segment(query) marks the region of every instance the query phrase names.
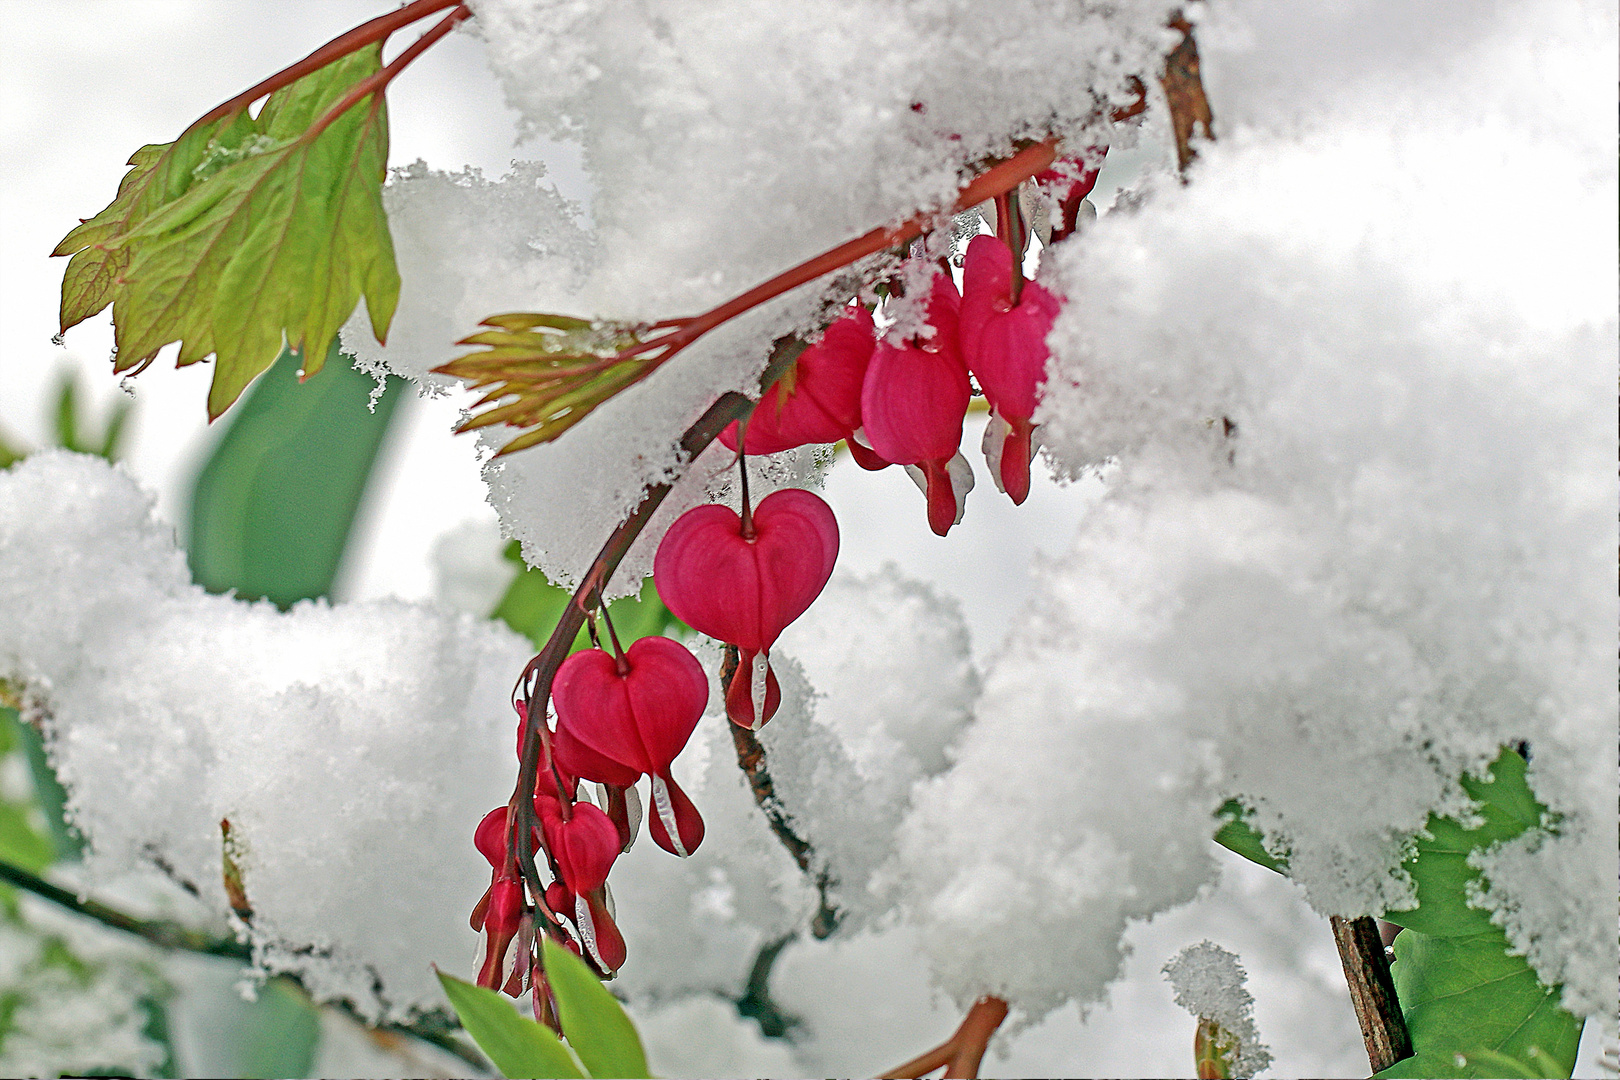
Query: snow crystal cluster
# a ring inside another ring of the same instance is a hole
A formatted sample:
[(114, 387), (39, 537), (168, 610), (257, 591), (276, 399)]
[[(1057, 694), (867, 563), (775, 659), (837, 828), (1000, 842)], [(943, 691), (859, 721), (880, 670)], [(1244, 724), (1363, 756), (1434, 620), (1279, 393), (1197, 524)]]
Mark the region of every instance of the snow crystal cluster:
[(100, 877), (157, 863), (225, 914), (221, 821), (229, 820), (234, 851), (254, 913), (249, 933), (261, 968), (299, 972), (318, 997), (347, 997), (371, 1017), (398, 1017), (440, 1001), (429, 961), (461, 970), (475, 945), (465, 920), (488, 869), (470, 843), (472, 825), (510, 792), (513, 717), (506, 700), (512, 681), (527, 657), (527, 643), (496, 624), (395, 601), (343, 606), (303, 603), (288, 610), (206, 594), (193, 583), (170, 530), (152, 517), (153, 499), (123, 473), (94, 458), (47, 452), (0, 474), (0, 674), (24, 687), (47, 732), (53, 761), (71, 794), (70, 813), (92, 844), (91, 867)]
[(1260, 1042), (1253, 1016), (1253, 1000), (1245, 985), (1247, 976), (1237, 956), (1206, 939), (1181, 951), (1161, 969), (1174, 988), (1176, 1003), (1196, 1017), (1213, 1021), (1237, 1040), (1237, 1052), (1231, 1063), (1233, 1076), (1251, 1077), (1271, 1064), (1272, 1056), (1268, 1048)]
[(1204, 145), (1187, 187), (1163, 183), (1136, 211), (1106, 216), (1080, 243), (1055, 250), (1042, 272), (1070, 299), (1049, 340), (1055, 354), (1039, 419), (1051, 465), (1071, 478), (1113, 464), (1120, 476), (1064, 557), (1038, 569), (1042, 589), (986, 677), (984, 697), (953, 768), (919, 798), (905, 842), (917, 911), (943, 982), (960, 998), (997, 990), (1035, 1008), (1095, 995), (1118, 968), (1115, 927), (1191, 896), (1208, 877), (1209, 812), (1228, 796), (1242, 799), (1320, 912), (1358, 914), (1409, 907), (1413, 899), (1396, 866), (1429, 812), (1468, 814), (1458, 777), (1482, 771), (1505, 744), (1529, 743), (1531, 788), (1559, 817), (1556, 829), (1486, 855), (1486, 902), (1546, 983), (1565, 983), (1565, 1005), (1581, 1014), (1613, 1011), (1616, 903), (1614, 598), (1615, 164), (1609, 118), (1616, 36), (1612, 20), (1573, 4), (1547, 3), (1489, 12), (1472, 5), (1312, 7), (1259, 2), (1213, 5), (1200, 25), (1205, 74), (1222, 141)]
[[(404, 284), (388, 347), (378, 348), (358, 315), (343, 337), (369, 366), (416, 378), (460, 352), (454, 345), (488, 315), (516, 309), (648, 322), (697, 314), (822, 251), (951, 199), (975, 161), (1009, 152), (1015, 139), (1058, 134), (1099, 141), (1097, 113), (1135, 99), (1128, 79), (1150, 68), (1166, 42), (1164, 0), (1054, 5), (1043, 0), (1012, 0), (980, 11), (942, 0), (828, 0), (763, 9), (746, 2), (651, 5), (488, 0), (471, 5), (495, 70), (527, 131), (580, 143), (592, 182), (588, 221), (526, 165), (501, 181), (408, 168), (396, 174), (385, 196)], [(561, 440), (488, 465), (491, 499), (528, 561), (559, 582), (577, 581), (608, 531), (636, 505), (647, 485), (669, 480), (680, 466), (677, 437), (722, 391), (754, 392), (773, 337), (815, 326), (831, 283), (793, 292), (711, 333), (641, 385), (605, 405)], [(649, 571), (653, 546), (674, 515), (699, 500), (708, 476), (685, 480), (626, 562), (616, 587), (630, 590)], [(484, 435), (492, 450), (507, 434)]]

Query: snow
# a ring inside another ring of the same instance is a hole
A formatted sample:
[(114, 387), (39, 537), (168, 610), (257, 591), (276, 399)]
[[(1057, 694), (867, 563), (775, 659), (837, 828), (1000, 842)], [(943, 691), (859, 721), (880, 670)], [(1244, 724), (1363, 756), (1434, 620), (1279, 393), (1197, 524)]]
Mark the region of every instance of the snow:
[(287, 611), (206, 594), (192, 583), (171, 532), (152, 517), (152, 497), (99, 459), (48, 451), (0, 474), (0, 607), (10, 615), (0, 633), (0, 673), (23, 686), (46, 726), (53, 761), (70, 792), (69, 814), (91, 840), (90, 868), (100, 878), (156, 862), (224, 913), (220, 821), (227, 818), (246, 849), (239, 861), (255, 912), (250, 935), (261, 968), (300, 972), (316, 997), (349, 997), (366, 1016), (397, 1018), (441, 1000), (428, 961), (458, 969), (474, 943), (464, 920), (488, 871), (469, 841), (478, 818), (507, 797), (512, 769), (510, 684), (529, 654), (526, 642), (494, 623), (395, 601), (339, 606), (304, 602)]
[(1233, 1076), (1249, 1077), (1268, 1067), (1273, 1060), (1270, 1051), (1259, 1039), (1253, 1016), (1253, 999), (1246, 987), (1247, 976), (1236, 955), (1206, 939), (1182, 950), (1161, 969), (1174, 988), (1176, 1003), (1196, 1017), (1213, 1021), (1237, 1040), (1236, 1053), (1231, 1059)]

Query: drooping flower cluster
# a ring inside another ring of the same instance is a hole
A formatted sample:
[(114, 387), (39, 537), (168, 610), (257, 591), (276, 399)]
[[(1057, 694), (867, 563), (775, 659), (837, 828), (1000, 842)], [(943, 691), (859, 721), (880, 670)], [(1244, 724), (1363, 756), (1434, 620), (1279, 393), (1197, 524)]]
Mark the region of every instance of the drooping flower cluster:
[[(805, 445), (843, 441), (863, 469), (904, 465), (925, 492), (929, 525), (941, 537), (960, 520), (974, 473), (959, 448), (972, 397), (981, 392), (991, 409), (984, 450), (997, 486), (1019, 504), (1027, 497), (1035, 442), (1034, 415), (1049, 353), (1045, 341), (1061, 307), (1061, 299), (1021, 274), (1026, 231), (1010, 200), (1003, 200), (999, 234), (974, 236), (965, 253), (960, 293), (946, 264), (927, 278), (922, 325), (904, 334), (880, 335), (872, 310), (853, 302), (766, 392), (746, 423), (727, 426), (719, 440), (740, 455), (774, 453)], [(550, 687), (556, 730), (547, 727), (529, 848), (546, 856), (545, 932), (562, 937), (607, 974), (625, 962), (626, 946), (614, 920), (607, 878), (617, 855), (632, 845), (642, 819), (639, 779), (649, 777), (652, 806), (647, 824), (656, 844), (677, 856), (689, 856), (704, 839), (703, 818), (670, 772), (708, 704), (708, 678), (691, 652), (673, 639), (649, 636), (622, 650), (615, 635), (612, 652), (591, 648), (563, 660)], [(724, 688), (727, 717), (741, 727), (756, 731), (776, 713), (782, 697), (769, 652), (783, 630), (809, 608), (830, 578), (839, 550), (839, 529), (830, 506), (809, 490), (781, 489), (750, 507), (744, 463), (740, 513), (717, 503), (689, 509), (666, 532), (654, 559), (654, 583), (666, 607), (687, 625), (736, 648), (738, 665)], [(471, 917), (484, 939), (479, 981), (517, 996), (536, 978), (532, 947), (536, 929), (512, 843), (509, 807), (500, 807), (481, 822), (474, 841), (492, 865), (492, 883)], [(1057, 237), (1074, 231), (1080, 202), (1097, 175), (1075, 159), (1036, 179), (1062, 215)], [(520, 701), (519, 756), (532, 718)], [(599, 806), (581, 792), (582, 780), (599, 785)]]
[[(606, 974), (618, 969), (626, 958), (626, 946), (614, 920), (607, 878), (617, 856), (631, 847), (641, 826), (642, 804), (636, 786), (642, 775), (650, 776), (655, 813), (648, 826), (656, 844), (682, 857), (697, 849), (705, 831), (700, 814), (671, 776), (671, 764), (685, 746), (708, 701), (708, 680), (696, 658), (682, 644), (661, 636), (635, 640), (627, 650), (586, 649), (571, 656), (559, 667), (552, 689), (557, 721), (533, 799), (534, 816), (540, 827), (531, 834), (531, 849), (547, 857), (551, 880), (545, 891), (545, 906), (556, 920), (546, 929), (580, 951)], [(475, 844), (493, 866), (492, 885), (471, 915), (474, 928), (483, 932), (479, 983), (518, 996), (531, 982), (535, 925), (523, 897), (522, 873), (509, 842), (509, 807), (492, 810), (475, 832)], [(519, 701), (518, 757), (530, 718), (525, 704)], [(600, 807), (582, 793), (581, 781), (597, 783)]]
[[(974, 236), (964, 255), (961, 292), (944, 268), (931, 277), (924, 300), (924, 327), (910, 336), (879, 337), (872, 313), (853, 303), (765, 394), (747, 426), (745, 452), (766, 455), (809, 444), (843, 441), (859, 465), (870, 470), (903, 464), (925, 493), (930, 529), (943, 537), (963, 516), (965, 497), (974, 484), (973, 469), (959, 450), (965, 418), (976, 392), (986, 399), (992, 415), (984, 437), (984, 454), (996, 487), (1020, 504), (1027, 498), (1036, 438), (1033, 419), (1049, 354), (1045, 341), (1063, 302), (1042, 285), (1024, 280), (1021, 257), (1032, 230), (1013, 214), (998, 223), (998, 236)], [(1085, 154), (1061, 161), (1031, 181), (1040, 201), (1058, 212), (1045, 237), (1055, 243), (1076, 231), (1084, 200), (1096, 182), (1103, 148), (1089, 148)], [(726, 447), (740, 449), (735, 423), (720, 436)]]

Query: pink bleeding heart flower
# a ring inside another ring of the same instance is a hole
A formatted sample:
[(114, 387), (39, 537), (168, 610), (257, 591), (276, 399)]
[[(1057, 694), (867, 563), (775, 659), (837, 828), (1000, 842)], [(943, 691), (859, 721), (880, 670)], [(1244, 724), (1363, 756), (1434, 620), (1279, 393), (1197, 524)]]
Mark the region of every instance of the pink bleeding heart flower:
[(1053, 227), (1050, 243), (1059, 242), (1075, 231), (1082, 200), (1094, 189), (1108, 147), (1089, 146), (1083, 154), (1064, 158), (1054, 163), (1053, 167), (1036, 174), (1034, 178), (1037, 185), (1048, 193), (1058, 202), (1061, 221)]
[(1046, 338), (1061, 308), (1061, 301), (1037, 282), (1024, 282), (1016, 307), (1012, 300), (1012, 256), (1008, 247), (991, 236), (980, 235), (969, 244), (964, 263), (964, 282), (960, 316), (960, 333), (964, 357), (996, 415), (1009, 427), (999, 455), (999, 485), (1018, 504), (1026, 499), (1029, 489), (1029, 468), (1033, 455), (1033, 417), (1049, 356)]
[(712, 504), (689, 509), (665, 534), (655, 558), (654, 580), (662, 600), (677, 617), (699, 631), (737, 646), (752, 662), (736, 676), (750, 680), (749, 709), (742, 717), (730, 707), (734, 692), (728, 687), (728, 715), (743, 727), (758, 728), (771, 714), (771, 686), (775, 681), (768, 664), (769, 649), (785, 627), (802, 614), (822, 591), (836, 562), (839, 540), (837, 522), (829, 506), (811, 491), (785, 488), (761, 500), (751, 513), (752, 536), (744, 536), (742, 517), (728, 507)]
[(493, 869), (498, 870), (508, 862), (507, 841), (508, 807), (500, 806), (491, 811), (483, 818), (475, 829), (474, 840), (475, 846), (491, 865)]
[(684, 747), (708, 703), (708, 679), (695, 657), (682, 644), (663, 637), (647, 637), (634, 641), (620, 660), (597, 648), (571, 655), (560, 667), (551, 689), (558, 719), (552, 750), (559, 767), (583, 778), (618, 787), (631, 787), (642, 773), (651, 775), (654, 800), (663, 828), (653, 830), (654, 840), (681, 857), (696, 849), (704, 833), (701, 817), (683, 793), (674, 799), (671, 794), (680, 791), (670, 773), (671, 763)]
[(867, 369), (862, 395), (862, 419), (869, 446), (882, 460), (921, 467), (925, 475), (930, 528), (942, 537), (957, 520), (959, 508), (948, 468), (950, 460), (957, 452), (972, 391), (958, 342), (958, 295), (949, 275), (937, 274), (927, 304), (927, 318), (935, 333), (926, 340), (901, 342), (883, 341), (878, 344)]
[[(844, 439), (861, 426), (860, 403), (863, 378), (875, 344), (875, 324), (871, 313), (857, 304), (826, 328), (821, 340), (806, 349), (784, 375), (765, 392), (747, 424), (746, 449), (749, 454), (769, 454), (807, 444), (830, 443)], [(736, 422), (723, 429), (719, 440), (730, 449), (737, 450)]]
[(604, 883), (621, 849), (618, 829), (604, 812), (590, 803), (575, 803), (565, 820), (560, 801), (541, 796), (535, 802), (549, 850), (565, 888), (575, 897), (574, 920), (586, 947), (603, 971), (611, 972), (622, 966), (627, 954), (624, 941), (605, 903)]
[(497, 876), (479, 907), (483, 912), (478, 929), (482, 931), (480, 968), (477, 979), (478, 985), (499, 990), (508, 983), (517, 965), (512, 964), (511, 945), (520, 933), (525, 915), (522, 886), (514, 877)]

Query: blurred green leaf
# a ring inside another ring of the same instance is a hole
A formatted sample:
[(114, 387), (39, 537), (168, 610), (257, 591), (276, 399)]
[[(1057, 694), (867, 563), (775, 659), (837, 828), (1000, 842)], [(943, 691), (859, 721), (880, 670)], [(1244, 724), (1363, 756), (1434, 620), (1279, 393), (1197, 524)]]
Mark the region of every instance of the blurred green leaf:
[(592, 1077), (646, 1078), (650, 1075), (639, 1035), (624, 1009), (579, 957), (547, 937), (543, 940), (545, 972), (557, 1003), (560, 1023), (565, 1036)]
[[(23, 753), (28, 763), (36, 800), (45, 822), (53, 859), (79, 859), (85, 845), (82, 835), (65, 821), (66, 792), (48, 761), (41, 735), (32, 725), (23, 722), (15, 709), (0, 707), (0, 727), (4, 727), (9, 745)], [(39, 869), (19, 863), (29, 869)]]
[(464, 1028), (504, 1076), (511, 1078), (583, 1078), (585, 1074), (561, 1041), (546, 1027), (518, 1014), (509, 999), (493, 991), (439, 972), (439, 979)]
[[(545, 644), (571, 598), (572, 593), (550, 583), (541, 571), (530, 568), (524, 563), (518, 542), (514, 540), (505, 549), (504, 558), (518, 568), (518, 573), (492, 615), (531, 640), (537, 649)], [(642, 597), (625, 597), (610, 603), (608, 610), (621, 641), (627, 648), (631, 641), (643, 637), (683, 631), (687, 628), (663, 605), (650, 583), (643, 583)], [(581, 629), (570, 650), (577, 651), (591, 646), (586, 630)]]
[[(0, 859), (36, 874), (56, 859), (58, 852), (50, 837), (42, 833), (34, 826), (34, 801), (0, 800)], [(39, 735), (21, 721), (16, 709), (0, 705), (0, 758), (14, 752), (25, 752), (28, 735), (37, 743)], [(48, 812), (45, 821), (49, 824)]]
[(328, 594), (390, 420), (402, 396), (401, 381), (393, 378), (371, 412), (367, 404), (376, 384), (371, 377), (353, 369), (334, 341), (326, 369), (300, 386), (297, 377), (299, 358), (287, 350), (250, 392), (197, 479), (193, 495), (188, 556), (195, 581), (214, 592), (234, 589), (244, 598), (267, 597), (283, 609), (299, 600)]
[(273, 978), (260, 988), (248, 1021), (236, 1030), (239, 1078), (294, 1078), (311, 1076), (320, 1030), (318, 1010), (305, 992), (288, 978)]

